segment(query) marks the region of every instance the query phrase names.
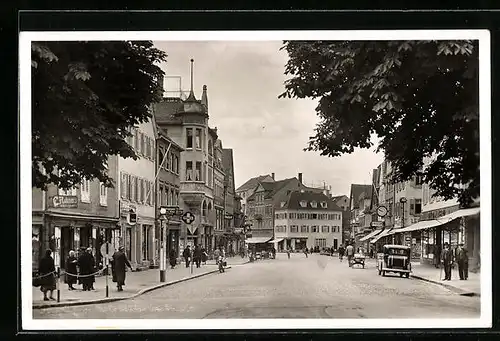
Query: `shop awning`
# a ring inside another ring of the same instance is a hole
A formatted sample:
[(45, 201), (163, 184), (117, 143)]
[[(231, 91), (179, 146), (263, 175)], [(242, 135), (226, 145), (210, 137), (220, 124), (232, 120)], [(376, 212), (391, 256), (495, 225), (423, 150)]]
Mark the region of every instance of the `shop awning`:
[(388, 228), (384, 230), (370, 241), (370, 243), (375, 243), (380, 239), (383, 237), (394, 234), (394, 233), (399, 232), (400, 229)]
[(272, 240), (267, 243), (275, 243), (280, 242), (284, 240), (284, 238), (279, 238)]
[(272, 239), (272, 237), (255, 237), (253, 238), (249, 238), (245, 240), (245, 243), (249, 244), (266, 243)]
[(422, 221), (396, 231), (396, 233), (400, 233), (409, 232), (431, 228), (443, 225), (454, 220), (458, 218), (469, 216), (476, 215), (480, 213), (480, 208), (478, 207), (473, 208), (461, 209), (444, 216), (434, 219)]
[(377, 229), (371, 232), (370, 233), (359, 240), (361, 242), (363, 242), (370, 239), (371, 238), (375, 236), (384, 230), (380, 229)]
[(436, 219), (436, 220), (443, 221), (442, 224), (446, 223), (458, 218), (469, 216), (476, 215), (480, 213), (480, 207), (473, 207), (475, 208), (460, 209), (456, 211), (442, 217)]

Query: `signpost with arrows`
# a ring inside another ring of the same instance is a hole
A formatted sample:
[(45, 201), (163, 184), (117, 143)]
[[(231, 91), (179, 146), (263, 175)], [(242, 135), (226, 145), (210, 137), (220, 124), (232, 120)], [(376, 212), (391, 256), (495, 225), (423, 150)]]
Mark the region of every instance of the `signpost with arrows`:
[(160, 252), (160, 282), (166, 282), (167, 255), (167, 237), (169, 230), (169, 224), (172, 217), (181, 215), (182, 211), (176, 206), (161, 206), (160, 209), (160, 227), (162, 235), (161, 241)]

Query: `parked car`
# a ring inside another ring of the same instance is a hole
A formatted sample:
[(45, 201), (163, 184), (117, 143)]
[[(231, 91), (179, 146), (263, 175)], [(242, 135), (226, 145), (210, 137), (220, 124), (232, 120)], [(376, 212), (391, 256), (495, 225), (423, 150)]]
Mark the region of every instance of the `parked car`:
[(377, 266), (378, 274), (384, 276), (388, 273), (399, 273), (400, 277), (406, 276), (408, 279), (411, 272), (411, 248), (407, 246), (399, 245), (384, 245), (382, 249), (382, 253), (378, 253)]

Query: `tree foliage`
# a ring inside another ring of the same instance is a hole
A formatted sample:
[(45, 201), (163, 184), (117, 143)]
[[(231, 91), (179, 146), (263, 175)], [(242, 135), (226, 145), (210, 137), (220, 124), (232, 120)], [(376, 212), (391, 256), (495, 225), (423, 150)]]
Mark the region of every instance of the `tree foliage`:
[(283, 47), (290, 56), (285, 68), (285, 74), (291, 76), (285, 83), (285, 92), (278, 97), (320, 99), (316, 110), (320, 120), (306, 150), (320, 151), (322, 155), (335, 156), (353, 152), (355, 147), (368, 148), (372, 145), (370, 138), (372, 134), (377, 134), (381, 141), (378, 146), (394, 169), (391, 178), (393, 182), (405, 181), (418, 174), (436, 191), (435, 195), (448, 199), (457, 197), (462, 205), (467, 206), (479, 195), (479, 120), (478, 41), (286, 41)]
[(137, 158), (133, 150), (126, 142), (126, 137), (130, 135), (126, 128), (146, 121), (151, 117), (148, 106), (161, 99), (158, 80), (164, 73), (155, 63), (166, 60), (166, 53), (153, 47), (152, 41), (74, 41), (54, 42), (32, 42), (32, 174), (33, 186), (45, 190), (48, 184), (52, 183), (64, 189), (68, 189), (80, 183), (82, 179), (98, 179), (108, 187), (113, 187), (113, 182), (106, 169), (106, 162), (109, 155)]

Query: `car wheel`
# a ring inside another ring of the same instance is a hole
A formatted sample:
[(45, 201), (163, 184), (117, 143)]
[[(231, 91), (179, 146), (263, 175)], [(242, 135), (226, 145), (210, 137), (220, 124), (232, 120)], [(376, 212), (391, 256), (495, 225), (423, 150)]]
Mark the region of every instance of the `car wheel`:
[(402, 273), (400, 273), (400, 277), (403, 277), (404, 274)]
[(410, 273), (407, 273), (406, 276), (406, 278), (409, 278), (410, 277)]

